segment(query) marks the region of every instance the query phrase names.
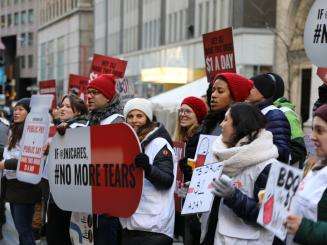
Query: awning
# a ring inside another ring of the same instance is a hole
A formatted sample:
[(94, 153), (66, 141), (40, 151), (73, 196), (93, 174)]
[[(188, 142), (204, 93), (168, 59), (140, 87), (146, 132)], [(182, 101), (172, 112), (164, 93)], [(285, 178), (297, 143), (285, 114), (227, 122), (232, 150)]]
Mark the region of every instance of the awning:
[(208, 87), (207, 79), (208, 78), (204, 77), (195, 81), (179, 87), (160, 94), (150, 98), (149, 100), (156, 104), (162, 105), (164, 107), (174, 107), (179, 105), (185, 97), (192, 96), (200, 97), (206, 95), (206, 91)]

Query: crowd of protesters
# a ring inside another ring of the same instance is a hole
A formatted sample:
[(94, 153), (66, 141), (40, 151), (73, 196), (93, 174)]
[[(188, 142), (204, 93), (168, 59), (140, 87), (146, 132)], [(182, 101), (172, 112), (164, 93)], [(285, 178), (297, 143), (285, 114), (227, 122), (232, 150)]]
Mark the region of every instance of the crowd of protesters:
[[(236, 73), (220, 73), (208, 87), (205, 98), (187, 97), (180, 104), (174, 133), (170, 135), (163, 124), (156, 121), (152, 103), (146, 98), (136, 98), (129, 100), (123, 107), (119, 95), (115, 89), (115, 77), (110, 74), (101, 75), (89, 83), (87, 90), (87, 103), (74, 94), (65, 95), (60, 102), (58, 116), (53, 115), (53, 123), (61, 137), (65, 137), (66, 129), (71, 128), (112, 124), (126, 122), (135, 131), (143, 151), (135, 157), (134, 164), (145, 172), (141, 198), (138, 208), (130, 218), (120, 218), (101, 214), (93, 215), (94, 233), (94, 245), (114, 244), (145, 244), (164, 245), (173, 243), (174, 233), (183, 237), (183, 244), (327, 244), (327, 110), (326, 89), (322, 86), (319, 90), (319, 99), (316, 103), (314, 109), (312, 140), (316, 149), (317, 161), (306, 164), (307, 155), (301, 121), (295, 112), (293, 104), (284, 97), (284, 82), (280, 76), (273, 73), (259, 74), (249, 79)], [(42, 201), (46, 218), (44, 222), (46, 242), (50, 245), (72, 245), (69, 232), (70, 226), (71, 212), (60, 209), (55, 203), (49, 190), (46, 174), (40, 184), (34, 185), (18, 181), (16, 177), (16, 169), (21, 153), (21, 141), (26, 117), (30, 109), (30, 98), (23, 98), (15, 104), (12, 122), (0, 117), (0, 149), (1, 157), (0, 168), (4, 173), (1, 183), (0, 224), (5, 223), (4, 212), (5, 201), (10, 204), (10, 210), (21, 245), (35, 245), (35, 231), (32, 226), (36, 203)], [(212, 182), (214, 199), (210, 212), (194, 215), (182, 216), (175, 211), (174, 196), (177, 168), (183, 173), (186, 187), (192, 177), (193, 168), (188, 163), (188, 159), (194, 159), (199, 138), (201, 134), (218, 136), (212, 146), (212, 151), (217, 161), (223, 165), (222, 175), (214, 177)], [(259, 193), (265, 190), (271, 167), (275, 159), (293, 166), (306, 169), (301, 185), (294, 197), (289, 213), (284, 223), (288, 233), (287, 237), (283, 242), (257, 223), (257, 219), (262, 201), (259, 197)], [(177, 162), (173, 141), (185, 143), (185, 155)], [(52, 164), (46, 159), (51, 143), (44, 149), (45, 165)], [(241, 180), (244, 185), (238, 186), (233, 183), (233, 179)]]

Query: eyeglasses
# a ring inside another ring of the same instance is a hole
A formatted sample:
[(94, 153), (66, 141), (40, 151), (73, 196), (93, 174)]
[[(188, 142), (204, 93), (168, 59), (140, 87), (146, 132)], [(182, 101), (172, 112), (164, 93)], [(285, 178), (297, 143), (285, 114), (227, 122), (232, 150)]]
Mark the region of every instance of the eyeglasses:
[(87, 93), (90, 95), (95, 96), (101, 93), (97, 90), (87, 90)]
[(189, 115), (193, 112), (191, 110), (187, 109), (179, 109), (178, 111), (179, 115), (184, 115), (182, 114)]

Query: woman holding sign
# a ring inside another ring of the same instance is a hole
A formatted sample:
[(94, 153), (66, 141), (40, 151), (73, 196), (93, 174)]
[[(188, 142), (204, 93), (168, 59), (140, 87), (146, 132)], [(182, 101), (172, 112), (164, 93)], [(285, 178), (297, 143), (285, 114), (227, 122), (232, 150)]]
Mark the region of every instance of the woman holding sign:
[(24, 98), (17, 102), (14, 108), (14, 113), (13, 122), (8, 140), (8, 144), (5, 148), (3, 156), (4, 160), (0, 162), (0, 169), (4, 169), (4, 176), (2, 183), (2, 193), (6, 201), (10, 203), (10, 209), (15, 226), (19, 236), (19, 241), (20, 245), (34, 245), (35, 243), (32, 226), (32, 222), (34, 213), (35, 203), (41, 201), (41, 190), (38, 185), (35, 185), (18, 181), (16, 177), (16, 171), (19, 159), (21, 155), (21, 147), (20, 143), (22, 138), (25, 120), (30, 110), (30, 98)]
[[(56, 245), (58, 244), (67, 245), (71, 244), (70, 236), (69, 231), (71, 215), (71, 212), (62, 210), (55, 204), (51, 196), (50, 197), (47, 212), (47, 226), (46, 233), (47, 243), (50, 245)], [(57, 130), (59, 134), (64, 135), (67, 128), (73, 128), (86, 126), (87, 121), (86, 117), (87, 111), (87, 107), (82, 99), (75, 95), (65, 95), (60, 103), (59, 114), (59, 118), (61, 123), (57, 126)]]
[(316, 153), (321, 159), (304, 178), (300, 184), (291, 204), (290, 213), (285, 223), (287, 230), (290, 235), (287, 238), (287, 244), (292, 244), (296, 243), (301, 244), (327, 244), (327, 105), (323, 105), (316, 110), (313, 121), (312, 141), (313, 141), (316, 149)]
[(214, 195), (222, 198), (219, 206), (218, 217), (218, 221), (215, 233), (214, 244), (272, 244), (273, 238), (273, 234), (264, 229), (256, 225), (258, 201), (258, 192), (265, 188), (272, 160), (279, 156), (277, 148), (273, 143), (273, 138), (272, 134), (264, 129), (266, 121), (263, 115), (258, 109), (251, 105), (246, 103), (238, 103), (233, 105), (226, 113), (224, 121), (221, 123), (222, 131), (222, 135), (214, 142), (213, 151), (218, 161), (223, 164), (223, 174), (212, 182)]
[(135, 165), (143, 169), (145, 178), (143, 186), (141, 199), (138, 208), (130, 218), (121, 218), (120, 220), (123, 227), (123, 245), (159, 245), (172, 244), (173, 240), (175, 207), (174, 209), (174, 193), (175, 177), (177, 168), (174, 162), (174, 152), (169, 134), (163, 126), (153, 121), (152, 105), (150, 101), (142, 98), (135, 98), (127, 102), (124, 108), (124, 115), (128, 124), (130, 124), (137, 134), (141, 144), (143, 152), (135, 157)]

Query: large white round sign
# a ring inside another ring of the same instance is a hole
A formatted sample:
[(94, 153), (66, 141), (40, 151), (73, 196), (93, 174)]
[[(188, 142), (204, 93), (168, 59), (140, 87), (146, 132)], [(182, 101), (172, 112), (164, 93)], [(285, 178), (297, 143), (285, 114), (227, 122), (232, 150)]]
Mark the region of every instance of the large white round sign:
[(327, 0), (316, 0), (310, 10), (308, 17), (306, 21), (304, 33), (304, 44), (305, 50), (307, 55), (311, 61), (313, 63), (319, 67), (327, 67)]

